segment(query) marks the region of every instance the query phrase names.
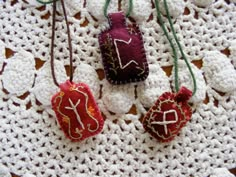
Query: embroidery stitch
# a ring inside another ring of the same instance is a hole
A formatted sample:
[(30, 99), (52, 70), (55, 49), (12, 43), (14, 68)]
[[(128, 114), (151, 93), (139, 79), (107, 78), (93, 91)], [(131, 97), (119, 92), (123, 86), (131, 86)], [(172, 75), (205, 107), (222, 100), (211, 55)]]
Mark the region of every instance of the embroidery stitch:
[(137, 66), (138, 64), (136, 61), (132, 60), (130, 60), (127, 64), (123, 65), (121, 60), (119, 50), (117, 46), (117, 41), (120, 42), (122, 42), (128, 45), (131, 43), (132, 39), (131, 37), (129, 40), (130, 41), (127, 41), (119, 39), (114, 39), (114, 44), (116, 49), (117, 57), (118, 55), (119, 64), (121, 69), (125, 69), (127, 67), (132, 63), (136, 64)]
[[(186, 123), (189, 120), (192, 113), (191, 107), (185, 105), (186, 103), (178, 104), (175, 99), (178, 94), (176, 95), (170, 92), (167, 92), (160, 96), (160, 97), (152, 108), (150, 109), (145, 117), (143, 122), (144, 128), (156, 138), (161, 141), (169, 141), (173, 139), (179, 131)], [(175, 126), (169, 125), (172, 127), (167, 127), (168, 131), (164, 133), (161, 132), (159, 128), (159, 124), (151, 124), (156, 121), (156, 117), (155, 114), (161, 114), (158, 116), (163, 116), (163, 113), (169, 109), (170, 110), (175, 110), (178, 116), (177, 122), (172, 124), (176, 124)], [(173, 108), (171, 109), (167, 108), (163, 110), (164, 107), (168, 106), (167, 107), (171, 106)], [(182, 108), (183, 104), (184, 106), (184, 107), (189, 109), (184, 111)], [(190, 113), (187, 112), (190, 111)]]
[(118, 65), (117, 68), (115, 62), (118, 60), (115, 58), (113, 53), (114, 53), (112, 46), (113, 42), (112, 44), (112, 40), (110, 34), (107, 34), (107, 36), (106, 40), (103, 45), (104, 47), (107, 51), (105, 54), (106, 55), (108, 60), (106, 61), (112, 66), (108, 68), (109, 70), (113, 71), (116, 76), (117, 74), (117, 70), (119, 67)]
[(88, 110), (88, 95), (85, 93), (79, 90), (77, 89), (79, 88), (74, 88), (73, 90), (84, 95), (86, 98), (86, 104), (85, 105), (87, 106), (85, 106), (87, 114), (89, 115), (89, 117), (95, 121), (97, 126), (96, 129), (92, 130), (91, 128), (91, 124), (88, 124), (88, 129), (90, 132), (94, 132), (98, 130), (99, 128), (99, 124), (97, 120), (98, 119), (96, 119), (92, 116), (91, 115), (89, 111)]
[(127, 28), (130, 34), (138, 35), (138, 33), (137, 33), (135, 28), (136, 27), (131, 26), (127, 27)]
[(106, 30), (99, 35), (99, 43), (106, 77), (109, 82), (113, 84), (123, 84), (133, 82), (142, 81), (146, 79), (149, 73), (149, 70), (145, 52), (143, 42), (142, 35), (139, 30), (137, 26), (129, 28), (126, 23), (125, 17), (123, 12), (116, 13), (112, 13), (108, 15), (109, 22), (110, 28)]
[[(176, 132), (169, 131), (170, 136), (169, 137), (165, 137), (165, 136), (159, 134), (158, 130), (154, 130), (156, 129), (152, 126), (151, 127), (151, 122), (155, 120), (153, 120), (154, 118), (155, 117), (150, 117), (150, 119), (146, 121), (148, 122), (147, 125), (151, 130), (152, 128), (153, 133), (154, 132), (160, 137), (164, 139), (168, 139), (175, 135), (174, 133)], [(157, 110), (158, 111), (155, 111), (153, 108), (150, 112), (151, 112), (151, 111), (156, 112), (160, 112), (161, 110), (161, 105), (167, 103), (172, 103), (180, 109), (177, 109), (181, 111), (180, 107), (176, 103), (169, 99), (168, 99), (164, 101), (160, 101), (159, 106)], [(183, 116), (185, 115), (181, 112), (181, 113)], [(179, 128), (179, 127), (180, 126), (176, 127)]]
[(76, 133), (80, 136), (78, 137), (76, 137), (72, 136), (71, 131), (72, 127), (71, 129), (71, 118), (66, 115), (62, 113), (60, 109), (63, 97), (64, 96), (60, 94), (54, 99), (54, 103), (56, 103), (56, 101), (59, 97), (60, 100), (58, 106), (56, 107), (59, 114), (61, 114), (63, 116), (63, 120), (62, 121), (66, 122), (68, 125), (69, 126), (68, 131), (70, 138), (74, 139), (75, 140), (80, 140), (82, 137), (82, 131), (80, 131), (76, 130), (75, 133)]
[[(169, 133), (167, 132), (168, 130), (167, 129), (167, 125), (170, 124), (176, 123), (178, 120), (178, 116), (175, 110), (167, 110), (169, 111), (164, 111), (163, 121), (159, 122), (160, 121), (155, 121), (150, 124), (156, 124), (163, 125), (164, 126), (165, 134)], [(167, 121), (166, 119), (166, 115), (171, 113), (174, 113), (174, 116), (175, 120), (171, 121)], [(151, 116), (152, 117), (153, 116), (153, 112)]]
[(145, 63), (143, 63), (143, 68), (138, 66), (136, 66), (136, 69), (140, 70), (140, 73), (138, 73), (139, 76), (144, 74), (145, 72), (146, 67), (147, 67)]
[(84, 126), (83, 122), (82, 122), (77, 110), (77, 109), (78, 104), (79, 106), (80, 100), (79, 98), (77, 102), (74, 106), (74, 104), (69, 97), (69, 102), (71, 106), (72, 107), (65, 107), (65, 109), (72, 110), (73, 110), (76, 115), (76, 117), (78, 121), (82, 128), (83, 129), (85, 129)]

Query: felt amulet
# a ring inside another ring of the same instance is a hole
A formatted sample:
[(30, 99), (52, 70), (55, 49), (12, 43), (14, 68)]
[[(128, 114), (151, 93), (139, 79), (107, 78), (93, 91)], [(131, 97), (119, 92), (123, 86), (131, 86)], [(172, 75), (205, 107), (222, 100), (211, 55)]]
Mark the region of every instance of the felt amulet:
[(103, 63), (106, 77), (109, 82), (113, 84), (123, 84), (133, 82), (143, 81), (147, 78), (149, 71), (145, 51), (143, 44), (142, 36), (139, 29), (137, 25), (131, 26), (126, 26), (126, 18), (123, 12), (118, 12), (116, 13), (112, 13), (108, 14), (109, 24), (110, 24), (110, 28), (103, 32), (99, 36), (99, 41)]
[(56, 12), (56, 0), (38, 0), (39, 2), (44, 4), (53, 3), (52, 24), (51, 50), (50, 57), (50, 61), (52, 77), (55, 85), (59, 87), (60, 91), (53, 96), (51, 100), (52, 107), (57, 117), (57, 121), (61, 127), (64, 133), (70, 140), (75, 142), (83, 140), (87, 138), (95, 135), (101, 132), (104, 124), (104, 121), (94, 98), (89, 88), (86, 84), (82, 83), (75, 84), (73, 81), (73, 60), (72, 43), (70, 33), (69, 23), (67, 19), (66, 11), (65, 7), (64, 0), (60, 0), (61, 2), (64, 15), (66, 23), (68, 40), (70, 65), (69, 66), (70, 79), (64, 83), (60, 84), (58, 83), (55, 75), (54, 62), (54, 54), (55, 34)]
[(192, 92), (185, 87), (182, 87), (179, 91), (178, 93), (166, 92), (161, 95), (154, 105), (148, 112), (144, 118), (143, 121), (143, 126), (145, 130), (158, 140), (163, 142), (167, 142), (171, 140), (178, 134), (181, 129), (190, 119), (192, 115), (192, 110), (188, 103), (188, 101), (191, 97), (192, 96)]
[(159, 97), (155, 104), (148, 112), (144, 118), (142, 123), (145, 130), (158, 140), (162, 142), (167, 142), (171, 140), (179, 133), (182, 128), (191, 118), (192, 114), (192, 110), (188, 103), (190, 99), (196, 92), (197, 87), (196, 80), (190, 65), (185, 55), (176, 35), (171, 18), (169, 14), (168, 7), (166, 0), (164, 0), (164, 5), (170, 27), (174, 38), (180, 52), (184, 60), (191, 75), (193, 83), (193, 92), (187, 88), (183, 86), (179, 89), (178, 72), (178, 58), (174, 43), (168, 33), (167, 29), (164, 24), (161, 13), (160, 14), (159, 1), (155, 0), (155, 4), (159, 21), (162, 28), (169, 42), (172, 49), (174, 58), (175, 84), (175, 89), (176, 93), (170, 92), (166, 92)]
[(67, 80), (66, 82), (60, 85), (60, 91), (52, 97), (52, 107), (56, 115), (59, 124), (60, 124), (61, 128), (66, 136), (73, 141), (80, 141), (97, 134), (103, 129), (104, 121), (99, 110), (95, 100), (89, 88), (86, 84), (82, 83), (76, 84)]

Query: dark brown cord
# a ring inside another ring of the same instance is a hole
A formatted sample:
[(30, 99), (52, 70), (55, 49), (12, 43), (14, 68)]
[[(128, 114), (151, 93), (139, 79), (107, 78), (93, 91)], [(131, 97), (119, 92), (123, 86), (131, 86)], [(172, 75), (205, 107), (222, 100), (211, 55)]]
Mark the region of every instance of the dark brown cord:
[(59, 86), (59, 85), (56, 79), (54, 67), (54, 49), (55, 33), (55, 23), (56, 19), (55, 21), (56, 11), (56, 1), (54, 0), (53, 3), (53, 12), (52, 16), (53, 14), (52, 19), (52, 29), (51, 44), (51, 54), (50, 52), (51, 60), (50, 62), (51, 66), (51, 71), (53, 80), (55, 85), (58, 86)]
[(68, 21), (66, 12), (65, 7), (64, 0), (61, 0), (63, 9), (63, 11), (66, 23), (67, 29), (68, 42), (69, 50), (70, 67), (70, 79), (71, 83), (73, 79), (73, 57), (72, 46), (71, 33), (70, 35), (69, 23)]
[[(55, 20), (56, 14), (56, 0), (54, 0), (53, 3), (53, 8), (52, 25), (52, 29), (51, 46), (51, 69), (53, 80), (55, 84), (55, 85), (59, 87), (59, 84), (56, 79), (54, 65), (54, 52), (55, 34), (55, 26), (56, 18)], [(65, 8), (64, 0), (61, 0), (62, 7), (63, 9), (63, 13), (65, 18), (67, 30), (68, 41), (69, 51), (69, 57), (70, 63), (69, 70), (70, 74), (69, 72), (70, 81), (72, 82), (73, 78), (73, 57), (72, 46), (72, 42), (70, 33), (69, 24), (67, 17), (67, 16)]]

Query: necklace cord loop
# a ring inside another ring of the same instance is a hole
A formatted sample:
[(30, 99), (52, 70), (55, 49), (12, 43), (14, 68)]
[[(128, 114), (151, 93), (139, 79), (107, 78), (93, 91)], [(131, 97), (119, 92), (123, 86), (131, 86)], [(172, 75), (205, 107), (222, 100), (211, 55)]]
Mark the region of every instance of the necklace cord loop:
[[(106, 0), (103, 11), (104, 15), (104, 16), (108, 18), (108, 12), (107, 14), (109, 3), (110, 5), (111, 0)], [(126, 17), (129, 17), (133, 9), (133, 0), (129, 0), (129, 6), (128, 10), (126, 14)]]
[[(171, 46), (173, 52), (174, 62), (175, 80), (175, 89), (177, 93), (179, 90), (179, 86), (178, 79), (179, 77), (178, 72), (179, 68), (178, 67), (178, 58), (176, 49), (169, 35), (166, 27), (163, 21), (161, 13), (160, 14), (160, 9), (158, 0), (155, 0), (155, 3), (157, 14), (158, 19), (164, 32), (164, 33), (168, 40)], [(173, 22), (172, 21), (169, 12), (167, 2), (168, 1), (164, 0), (164, 6), (169, 24), (173, 35), (176, 43), (183, 58), (186, 64), (192, 78), (193, 82), (193, 95), (195, 94), (197, 89), (197, 85), (195, 77), (190, 64), (186, 57), (186, 56), (183, 51), (182, 47), (180, 44), (173, 26)]]
[[(55, 85), (59, 87), (59, 83), (57, 82), (55, 74), (54, 61), (54, 52), (55, 36), (55, 32), (56, 14), (56, 0), (53, 0), (53, 6), (52, 23), (52, 28), (51, 45), (51, 51), (50, 55), (51, 61), (50, 59), (51, 69), (52, 77)], [(61, 0), (62, 7), (67, 29), (68, 44), (69, 50), (69, 58), (70, 62), (69, 69), (69, 74), (70, 82), (74, 81), (73, 80), (73, 60), (72, 43), (70, 31), (69, 24), (67, 17), (67, 15), (65, 7), (64, 0)]]

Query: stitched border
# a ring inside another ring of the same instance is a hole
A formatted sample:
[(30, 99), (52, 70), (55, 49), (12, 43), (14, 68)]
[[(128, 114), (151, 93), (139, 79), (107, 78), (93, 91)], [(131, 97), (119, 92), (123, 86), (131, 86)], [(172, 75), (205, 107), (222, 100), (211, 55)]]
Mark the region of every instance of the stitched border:
[[(172, 140), (176, 135), (177, 137), (178, 132), (186, 125), (189, 120), (186, 116), (182, 109), (180, 105), (178, 105), (170, 96), (168, 99), (164, 99), (160, 98), (163, 94), (169, 93), (173, 94), (175, 94), (170, 92), (167, 92), (163, 93), (155, 103), (154, 106), (151, 107), (148, 112), (144, 118), (142, 123), (145, 130), (149, 133), (154, 137), (157, 139), (156, 137), (159, 137), (158, 140), (161, 141), (167, 142)], [(167, 102), (175, 104), (183, 116), (185, 118), (181, 120), (178, 125), (174, 131), (170, 131), (170, 136), (167, 137), (163, 137), (165, 136), (159, 134), (159, 132), (154, 129), (150, 124), (151, 114), (156, 111), (160, 111), (161, 109), (161, 105), (164, 103), (169, 103)], [(193, 111), (190, 105), (187, 102), (186, 106), (188, 106), (191, 113), (191, 115)]]
[[(86, 108), (86, 113), (88, 114), (91, 119), (96, 120), (98, 126), (96, 130), (94, 132), (93, 130), (91, 131), (89, 130), (89, 133), (85, 136), (81, 134), (80, 137), (76, 138), (70, 136), (70, 133), (64, 131), (64, 128), (62, 128), (63, 123), (64, 124), (62, 119), (60, 119), (64, 116), (69, 118), (69, 117), (61, 112), (60, 108), (64, 95), (64, 93), (62, 97), (60, 94), (63, 91), (61, 90), (52, 97), (51, 102), (56, 115), (56, 119), (60, 126), (65, 136), (71, 140), (72, 142), (81, 141), (90, 137), (94, 136), (98, 134), (102, 131), (104, 124), (104, 119), (97, 104), (95, 99), (94, 98), (91, 91), (87, 85), (88, 84), (80, 83), (77, 84), (75, 84), (75, 88), (69, 91), (72, 92), (80, 89), (78, 88), (82, 86), (89, 98), (88, 94), (89, 95), (93, 97), (90, 97), (90, 98), (93, 103), (94, 109), (94, 113), (98, 116), (94, 117), (91, 115), (90, 114)], [(56, 100), (60, 97), (60, 101), (59, 105), (56, 104)], [(89, 129), (90, 129), (89, 126), (91, 124), (87, 124)], [(80, 133), (82, 133), (81, 131)], [(94, 118), (91, 118), (92, 117)]]
[[(113, 84), (117, 85), (130, 83), (135, 82), (143, 81), (148, 77), (149, 73), (148, 60), (147, 62), (146, 52), (144, 47), (144, 43), (141, 31), (140, 31), (139, 27), (135, 22), (135, 28), (139, 39), (141, 43), (142, 51), (142, 61), (144, 68), (145, 71), (143, 75), (140, 77), (131, 78), (126, 80), (121, 81), (112, 79), (110, 76), (109, 71), (109, 69), (107, 65), (104, 61), (106, 61), (106, 59), (102, 52), (101, 52), (103, 65), (104, 67), (105, 75), (107, 80), (112, 84)], [(98, 38), (99, 40), (100, 51), (103, 51), (102, 50), (102, 44), (103, 46), (102, 40), (102, 36), (107, 33), (111, 30), (111, 27), (108, 28), (99, 34)], [(109, 25), (112, 26), (112, 24), (111, 15), (115, 13), (110, 13), (108, 16)], [(124, 20), (124, 24), (126, 27), (126, 29), (128, 32), (130, 34), (126, 19)], [(117, 12), (120, 13), (122, 13), (124, 19), (125, 19), (126, 18), (123, 12), (121, 11)]]

